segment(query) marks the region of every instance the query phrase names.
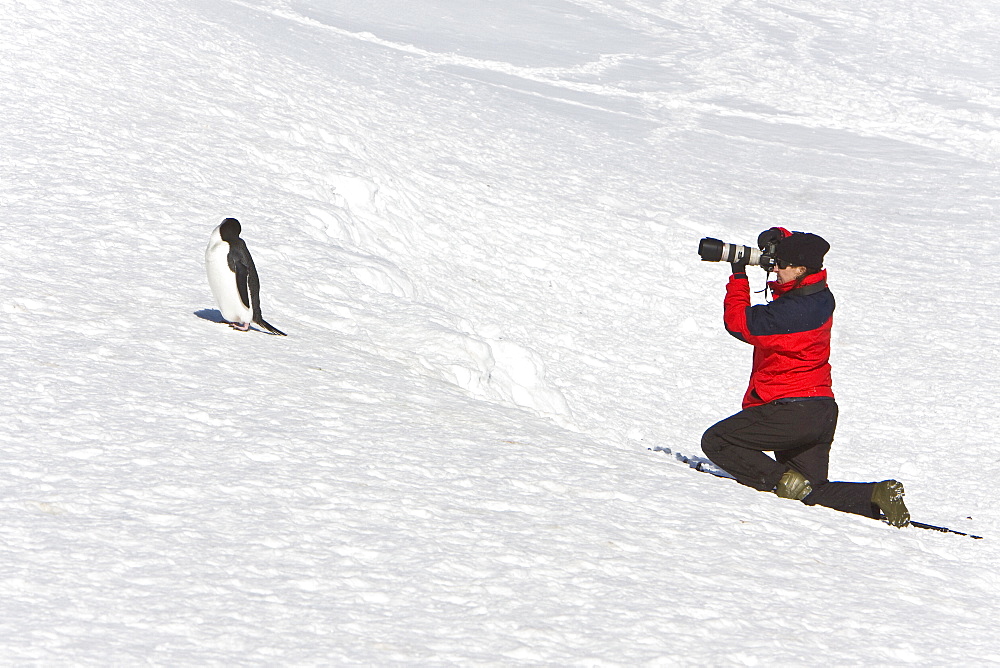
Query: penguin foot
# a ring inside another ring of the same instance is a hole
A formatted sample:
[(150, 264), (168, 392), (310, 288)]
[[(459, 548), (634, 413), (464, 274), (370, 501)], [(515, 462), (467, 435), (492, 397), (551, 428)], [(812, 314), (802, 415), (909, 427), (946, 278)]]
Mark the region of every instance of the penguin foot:
[(235, 329), (239, 331), (248, 331), (250, 327), (250, 322), (244, 323), (234, 323), (230, 322), (229, 324), (231, 328)]

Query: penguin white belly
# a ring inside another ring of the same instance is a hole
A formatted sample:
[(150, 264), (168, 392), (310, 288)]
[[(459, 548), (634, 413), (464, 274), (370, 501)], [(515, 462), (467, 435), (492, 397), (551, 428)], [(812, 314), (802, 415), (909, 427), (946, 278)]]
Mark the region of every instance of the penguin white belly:
[(208, 245), (205, 258), (208, 281), (213, 295), (223, 317), (228, 322), (245, 324), (252, 321), (252, 311), (251, 307), (244, 305), (240, 296), (236, 280), (236, 275), (229, 267), (228, 262), (229, 244), (220, 238), (217, 228)]

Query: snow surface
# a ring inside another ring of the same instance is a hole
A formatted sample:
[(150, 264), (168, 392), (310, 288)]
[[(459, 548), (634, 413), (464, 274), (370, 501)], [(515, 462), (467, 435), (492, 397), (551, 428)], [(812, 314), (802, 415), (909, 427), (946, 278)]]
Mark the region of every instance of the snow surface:
[[(1000, 665), (997, 338), (996, 296), (989, 275), (1000, 253), (995, 224), (1000, 206), (1000, 8), (991, 1), (511, 0), (244, 0), (5, 0), (0, 7), (0, 159), (2, 370), (6, 386), (0, 452), (0, 663), (7, 665)], [(704, 234), (744, 244), (773, 224), (820, 233), (834, 244), (827, 261), (837, 302), (833, 365), (841, 416), (832, 474), (844, 480), (902, 479), (914, 518), (986, 536), (982, 541), (882, 523), (787, 501), (693, 470), (703, 429), (740, 408), (751, 352), (721, 329), (721, 299), (729, 268), (697, 261), (697, 241)], [(219, 323), (202, 265), (208, 234), (227, 215), (239, 218), (262, 279), (263, 316), (290, 336), (235, 332)]]

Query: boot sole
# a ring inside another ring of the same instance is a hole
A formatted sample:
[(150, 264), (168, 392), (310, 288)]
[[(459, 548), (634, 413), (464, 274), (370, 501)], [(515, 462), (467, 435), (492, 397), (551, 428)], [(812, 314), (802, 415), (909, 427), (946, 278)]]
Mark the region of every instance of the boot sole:
[(905, 492), (903, 484), (895, 480), (887, 480), (876, 484), (872, 497), (872, 503), (878, 506), (887, 522), (891, 525), (897, 527), (906, 527), (910, 521), (910, 515), (903, 500)]

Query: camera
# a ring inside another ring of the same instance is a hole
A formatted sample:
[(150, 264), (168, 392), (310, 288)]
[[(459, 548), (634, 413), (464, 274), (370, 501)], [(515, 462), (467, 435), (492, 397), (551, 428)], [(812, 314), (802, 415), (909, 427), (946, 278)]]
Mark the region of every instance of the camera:
[(769, 272), (773, 270), (775, 263), (775, 256), (778, 242), (782, 237), (778, 230), (771, 229), (761, 233), (758, 238), (758, 248), (722, 242), (721, 240), (707, 237), (701, 239), (698, 251), (702, 261), (715, 262), (725, 262), (758, 266)]

